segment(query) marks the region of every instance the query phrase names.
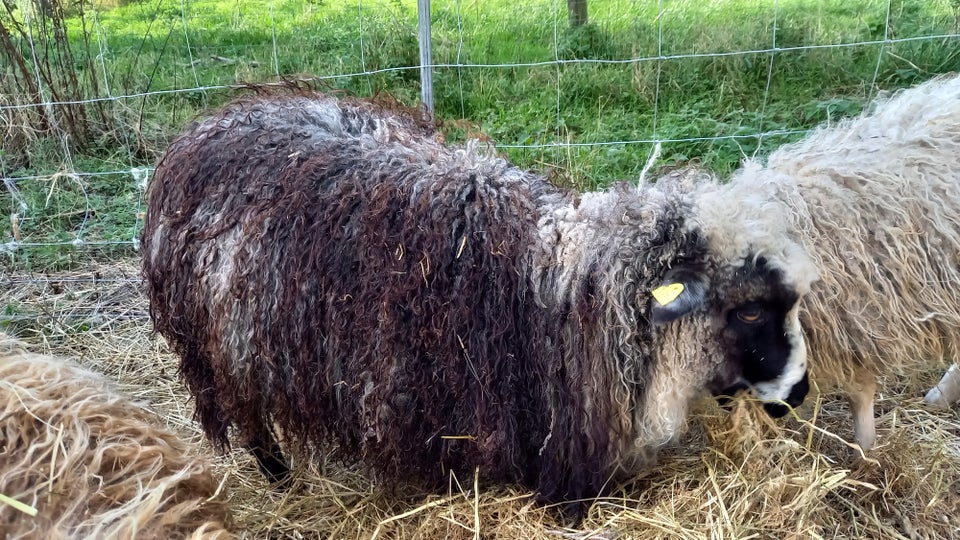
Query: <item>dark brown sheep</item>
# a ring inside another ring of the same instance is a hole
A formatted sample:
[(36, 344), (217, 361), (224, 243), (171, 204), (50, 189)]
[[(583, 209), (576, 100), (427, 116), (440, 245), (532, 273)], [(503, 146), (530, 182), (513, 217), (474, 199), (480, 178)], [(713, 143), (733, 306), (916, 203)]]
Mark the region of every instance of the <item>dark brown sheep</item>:
[[(817, 274), (801, 250), (778, 235), (783, 217), (751, 214), (752, 199), (740, 200), (744, 214), (706, 223), (691, 211), (699, 190), (716, 188), (686, 177), (639, 188), (618, 184), (603, 192), (577, 194), (559, 189), (542, 176), (519, 169), (479, 145), (449, 146), (439, 143), (431, 124), (415, 111), (307, 92), (242, 98), (189, 128), (168, 148), (153, 177), (143, 237), (144, 270), (155, 326), (182, 358), (182, 371), (206, 434), (219, 446), (227, 445), (231, 425), (273, 480), (287, 475), (273, 430), (293, 445), (331, 443), (341, 455), (361, 460), (384, 477), (439, 483), (447, 471), (531, 486), (544, 502), (596, 497), (615, 475), (636, 471), (681, 430), (690, 401), (746, 382), (766, 400), (799, 403), (806, 392), (805, 351), (795, 306)], [(755, 234), (736, 235), (742, 227), (756, 227)]]

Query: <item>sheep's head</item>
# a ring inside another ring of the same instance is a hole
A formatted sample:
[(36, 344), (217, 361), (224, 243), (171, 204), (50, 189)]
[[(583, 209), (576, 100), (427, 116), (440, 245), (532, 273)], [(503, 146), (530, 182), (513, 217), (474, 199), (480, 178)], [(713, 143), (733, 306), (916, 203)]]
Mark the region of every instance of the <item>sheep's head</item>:
[(789, 195), (789, 184), (777, 178), (739, 179), (724, 184), (702, 170), (678, 171), (661, 179), (660, 184), (681, 187), (691, 205), (691, 217), (686, 226), (688, 232), (703, 240), (703, 260), (698, 264), (674, 264), (664, 276), (661, 289), (652, 290), (651, 309), (654, 323), (665, 323), (689, 316), (707, 318), (701, 324), (711, 328), (711, 334), (700, 338), (708, 355), (719, 358), (707, 387), (717, 396), (730, 396), (745, 388), (763, 401), (768, 413), (776, 417), (784, 416), (790, 408), (801, 404), (809, 389), (807, 373), (806, 346), (798, 315), (798, 304), (820, 275), (809, 255), (794, 238), (793, 214), (781, 200)]
[[(816, 276), (812, 266), (803, 265), (803, 277), (783, 270), (778, 264), (759, 255), (741, 259), (737, 265), (714, 265), (709, 269), (701, 264), (683, 263), (675, 265), (665, 274), (661, 285), (651, 291), (651, 315), (653, 324), (664, 325), (685, 319), (697, 320), (690, 326), (703, 326), (705, 334), (696, 337), (713, 368), (705, 385), (715, 396), (731, 396), (740, 390), (749, 390), (764, 402), (764, 407), (771, 416), (780, 417), (802, 403), (809, 389), (807, 370), (806, 346), (798, 316), (799, 299), (809, 290), (809, 285)], [(802, 253), (795, 253), (799, 261), (807, 261)]]

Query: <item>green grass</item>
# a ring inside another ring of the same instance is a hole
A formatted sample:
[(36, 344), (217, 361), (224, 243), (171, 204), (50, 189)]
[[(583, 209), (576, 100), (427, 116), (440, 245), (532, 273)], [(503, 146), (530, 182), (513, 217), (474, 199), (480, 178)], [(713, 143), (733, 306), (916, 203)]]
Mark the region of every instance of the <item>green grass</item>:
[[(496, 67), (440, 67), (435, 70), (436, 113), (441, 119), (467, 119), (496, 141), (518, 164), (550, 171), (562, 183), (586, 190), (638, 176), (651, 150), (650, 144), (590, 144), (623, 141), (665, 140), (661, 164), (681, 164), (694, 159), (725, 174), (735, 168), (743, 155), (766, 151), (798, 136), (755, 137), (760, 132), (803, 130), (831, 118), (857, 113), (875, 89), (903, 87), (960, 67), (960, 39), (910, 41), (884, 45), (873, 45), (800, 48), (957, 33), (960, 5), (957, 0), (894, 0), (888, 17), (886, 0), (672, 0), (658, 14), (658, 3), (590, 0), (590, 25), (570, 31), (563, 2), (433, 1), (433, 57), (436, 64), (482, 64)], [(420, 98), (415, 1), (401, 0), (356, 3), (339, 0), (146, 0), (88, 4), (82, 20), (75, 10), (68, 22), (75, 72), (86, 97), (132, 96), (100, 103), (83, 140), (70, 139), (67, 152), (57, 135), (34, 130), (35, 112), (11, 109), (0, 113), (9, 142), (0, 153), (0, 167), (6, 177), (49, 175), (59, 171), (102, 172), (152, 165), (172, 136), (195, 115), (218, 105), (236, 93), (211, 87), (305, 75), (325, 77), (324, 85), (358, 95), (387, 92), (412, 105)], [(18, 188), (29, 209), (21, 211), (9, 193), (0, 194), (0, 207), (20, 213), (20, 240), (33, 242), (125, 240), (136, 234), (139, 191), (130, 174), (19, 181)], [(12, 92), (0, 105), (29, 101), (22, 93)], [(778, 53), (722, 54), (741, 51), (763, 51), (777, 45)], [(613, 63), (578, 63), (578, 58), (617, 61)], [(5, 259), (23, 263), (24, 249)], [(1, 240), (12, 238), (12, 226), (7, 226)], [(587, 146), (553, 147), (557, 142)]]

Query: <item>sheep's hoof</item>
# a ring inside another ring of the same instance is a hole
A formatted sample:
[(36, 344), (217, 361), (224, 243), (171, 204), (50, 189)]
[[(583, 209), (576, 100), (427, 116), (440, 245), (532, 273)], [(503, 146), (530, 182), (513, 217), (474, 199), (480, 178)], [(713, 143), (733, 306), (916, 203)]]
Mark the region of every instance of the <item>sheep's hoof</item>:
[(579, 528), (586, 517), (590, 506), (586, 501), (576, 501), (574, 502), (565, 502), (558, 505), (559, 515), (565, 526), (569, 528)]
[(262, 463), (258, 463), (262, 472), (270, 484), (271, 488), (280, 491), (285, 491), (291, 487), (292, 483), (292, 476), (288, 467), (282, 460), (277, 460), (273, 463), (271, 463), (266, 466)]
[(267, 443), (255, 442), (248, 444), (247, 448), (253, 455), (257, 461), (258, 467), (273, 488), (280, 490), (285, 490), (290, 487), (292, 480), (289, 467), (286, 463), (282, 453), (278, 444), (271, 438)]
[(939, 386), (935, 386), (928, 392), (924, 398), (924, 402), (929, 405), (936, 408), (945, 409), (949, 408), (950, 404), (939, 388)]
[(863, 433), (857, 432), (855, 427), (855, 440), (860, 447), (863, 452), (866, 452), (870, 450), (875, 446), (876, 440), (876, 432), (872, 431), (868, 433)]

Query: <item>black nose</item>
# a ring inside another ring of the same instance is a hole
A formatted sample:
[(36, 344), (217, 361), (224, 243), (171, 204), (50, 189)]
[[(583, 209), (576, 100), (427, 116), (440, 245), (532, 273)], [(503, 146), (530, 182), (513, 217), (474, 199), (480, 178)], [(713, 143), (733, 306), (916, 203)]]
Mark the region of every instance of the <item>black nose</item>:
[(780, 403), (764, 403), (763, 406), (768, 415), (774, 418), (780, 418), (784, 416), (789, 412), (790, 408)]
[(791, 388), (790, 395), (785, 399), (786, 405), (779, 403), (764, 403), (764, 410), (773, 418), (780, 418), (784, 416), (789, 412), (790, 408), (795, 408), (802, 404), (809, 390), (809, 382), (807, 373), (804, 373), (803, 378)]

